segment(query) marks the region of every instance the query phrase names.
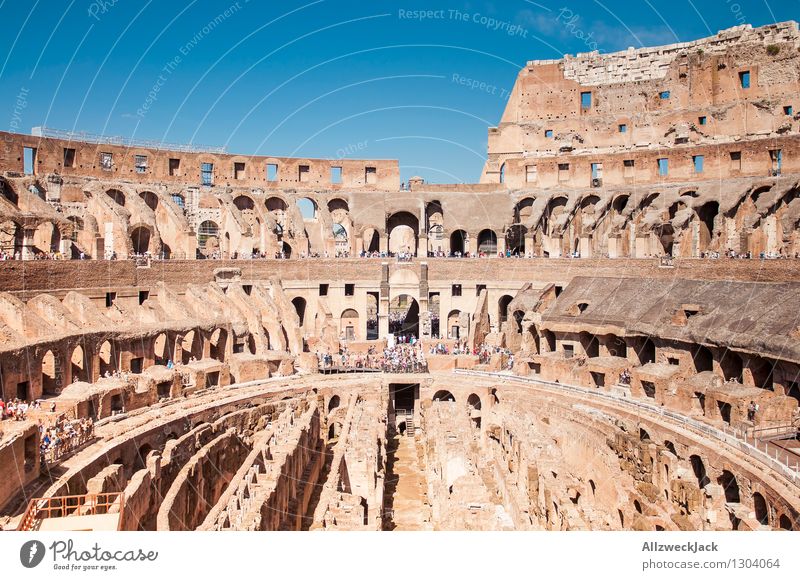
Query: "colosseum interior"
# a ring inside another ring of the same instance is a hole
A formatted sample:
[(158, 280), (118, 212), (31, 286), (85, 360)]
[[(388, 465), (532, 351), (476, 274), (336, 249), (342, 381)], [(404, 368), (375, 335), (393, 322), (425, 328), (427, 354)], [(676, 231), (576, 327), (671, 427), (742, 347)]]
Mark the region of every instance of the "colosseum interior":
[(0, 245), (7, 260), (0, 262), (0, 400), (29, 406), (23, 420), (0, 420), (0, 528), (13, 530), (798, 530), (800, 513), (800, 313), (800, 35), (796, 21), (756, 28), (742, 26), (690, 43), (529, 63), (520, 71), (501, 123), (488, 131), (488, 159), (478, 184), (431, 184), (415, 178), (401, 185), (398, 161), (291, 159), (183, 149), (162, 150), (39, 129), (28, 135), (1, 132)]

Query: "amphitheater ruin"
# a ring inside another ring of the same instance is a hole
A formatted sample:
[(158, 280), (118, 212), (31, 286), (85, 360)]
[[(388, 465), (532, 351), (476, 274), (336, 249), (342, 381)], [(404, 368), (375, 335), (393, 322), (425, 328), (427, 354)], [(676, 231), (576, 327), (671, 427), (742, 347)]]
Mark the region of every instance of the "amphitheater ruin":
[(800, 33), (795, 21), (756, 28), (741, 26), (692, 43), (530, 62), (520, 73), (499, 126), (489, 129), (487, 162), (477, 184), (402, 183), (398, 161), (289, 159), (147, 144), (37, 128), (32, 135), (4, 133), (0, 168), (0, 388), (0, 528), (17, 530), (800, 530), (800, 110)]

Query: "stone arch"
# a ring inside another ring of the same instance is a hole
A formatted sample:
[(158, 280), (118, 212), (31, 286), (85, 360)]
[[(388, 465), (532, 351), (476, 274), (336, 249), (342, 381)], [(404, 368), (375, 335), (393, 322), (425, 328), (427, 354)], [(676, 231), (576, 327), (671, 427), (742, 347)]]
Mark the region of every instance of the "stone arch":
[(735, 476), (728, 470), (724, 470), (718, 479), (718, 483), (723, 489), (725, 493), (726, 503), (740, 503), (740, 492), (738, 483)]
[(450, 391), (442, 389), (437, 391), (432, 397), (432, 401), (439, 401), (454, 402), (456, 401), (454, 395)]
[(121, 206), (124, 207), (126, 202), (126, 197), (124, 193), (118, 189), (110, 189), (106, 191), (106, 194), (112, 201)]
[(490, 229), (485, 229), (478, 233), (477, 244), (477, 251), (482, 252), (488, 255), (492, 255), (497, 253), (498, 246), (496, 233)]
[(753, 495), (753, 501), (755, 517), (762, 525), (769, 525), (769, 507), (767, 501), (761, 493), (755, 492)]
[(199, 347), (199, 342), (196, 331), (193, 329), (185, 333), (180, 339), (181, 361), (184, 364), (189, 364), (192, 357), (197, 358)]
[(461, 229), (457, 229), (450, 234), (450, 250), (451, 254), (457, 254), (455, 253), (465, 254), (466, 252), (468, 236), (467, 232)]
[(448, 313), (447, 320), (447, 338), (453, 339), (457, 339), (461, 338), (461, 311), (457, 309), (453, 309)]
[(698, 251), (705, 251), (710, 247), (714, 237), (714, 227), (715, 221), (720, 209), (720, 205), (718, 201), (709, 201), (695, 210), (700, 224), (700, 231), (698, 245)]
[(349, 308), (341, 312), (340, 321), (340, 334), (348, 341), (357, 340), (360, 338), (359, 327), (359, 314), (355, 309)]
[(702, 489), (710, 483), (704, 463), (701, 457), (697, 455), (691, 455), (689, 459), (699, 487)]
[(57, 361), (55, 354), (52, 350), (47, 350), (42, 358), (41, 369), (42, 393), (46, 396), (53, 396), (59, 393)]
[(339, 212), (349, 213), (349, 205), (347, 201), (341, 198), (332, 198), (327, 204), (328, 211), (333, 215)]
[(157, 209), (159, 201), (158, 195), (151, 191), (140, 191), (139, 196), (145, 204), (153, 211)]
[(71, 374), (73, 381), (91, 382), (87, 360), (83, 346), (77, 345), (73, 350), (70, 358), (71, 370)]
[(500, 324), (505, 323), (508, 319), (508, 307), (510, 303), (513, 299), (513, 296), (505, 294), (501, 297), (498, 302), (498, 313), (499, 317), (498, 320)]
[(419, 304), (416, 298), (406, 293), (402, 293), (391, 299), (389, 307), (389, 332), (398, 336), (410, 336), (419, 337)]
[(166, 333), (160, 333), (153, 341), (153, 356), (156, 365), (164, 365), (171, 359), (168, 347), (168, 341)]
[(106, 340), (100, 345), (98, 352), (99, 362), (99, 370), (100, 376), (104, 376), (107, 372), (111, 373), (115, 372), (117, 368), (116, 355), (112, 341)]
[(328, 413), (329, 413), (336, 409), (340, 406), (341, 402), (340, 398), (338, 395), (334, 395), (330, 398), (327, 409), (328, 409)]
[(218, 247), (219, 241), (219, 225), (212, 220), (205, 220), (198, 227), (197, 235), (198, 245), (200, 249), (205, 249), (209, 242), (213, 240), (210, 246)]
[(146, 442), (138, 448), (136, 455), (134, 459), (134, 472), (138, 471), (145, 468), (148, 454), (153, 450), (152, 446)]
[(150, 251), (153, 235), (151, 230), (148, 226), (140, 225), (131, 229), (130, 237), (132, 246), (132, 251), (136, 254), (144, 254)]
[(701, 373), (699, 372), (713, 371), (713, 355), (710, 349), (702, 345), (698, 345), (693, 350), (693, 360), (696, 372)]
[(733, 351), (726, 349), (720, 358), (719, 363), (724, 378), (729, 381), (734, 380), (741, 383), (743, 378), (743, 363), (740, 355)]
[(307, 304), (305, 298), (299, 296), (292, 299), (292, 303), (298, 316), (299, 321), (299, 325), (301, 328), (304, 324), (305, 319), (305, 315)]
[(419, 223), (418, 218), (409, 212), (405, 211), (400, 211), (391, 215), (387, 221), (387, 230), (389, 245), (389, 249), (390, 253), (407, 252), (416, 255), (418, 243)]
[(216, 328), (210, 336), (209, 343), (210, 347), (209, 352), (210, 357), (224, 363), (225, 358), (228, 334), (226, 330), (222, 328)]
[(630, 194), (621, 194), (613, 198), (611, 207), (613, 212), (618, 215), (622, 214), (626, 208), (628, 204), (630, 198)]
[(523, 328), (522, 324), (524, 319), (525, 313), (521, 310), (515, 310), (512, 315), (515, 323), (514, 328), (517, 333), (523, 333)]
[(249, 196), (241, 194), (233, 199), (233, 204), (238, 210), (242, 212), (250, 210), (255, 210), (255, 201)]
[(656, 348), (654, 343), (651, 338), (647, 337), (641, 341), (640, 346), (637, 350), (637, 354), (640, 364), (643, 365), (650, 363), (654, 363), (656, 360)]
[(318, 206), (316, 201), (309, 197), (301, 197), (297, 199), (296, 204), (304, 221), (315, 221), (318, 216)]
[(790, 518), (786, 514), (782, 514), (779, 518), (779, 525), (780, 529), (785, 530), (793, 530), (793, 526)]
[(363, 232), (362, 237), (363, 247), (364, 251), (371, 253), (380, 252), (380, 237), (377, 229), (373, 228), (366, 228)]

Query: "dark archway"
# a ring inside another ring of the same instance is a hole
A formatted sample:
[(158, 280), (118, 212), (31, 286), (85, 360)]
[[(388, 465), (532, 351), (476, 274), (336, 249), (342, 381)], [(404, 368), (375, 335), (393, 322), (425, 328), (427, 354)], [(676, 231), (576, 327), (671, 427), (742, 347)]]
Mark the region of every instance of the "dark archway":
[(463, 255), (465, 253), (467, 234), (464, 230), (459, 229), (451, 233), (450, 238), (450, 250), (451, 254), (459, 254)]
[(713, 370), (713, 353), (706, 347), (701, 345), (694, 349), (693, 358), (696, 371), (699, 373)]
[(302, 297), (297, 297), (291, 300), (297, 313), (299, 320), (299, 325), (301, 328), (304, 324), (305, 313), (307, 304), (306, 300)]
[(503, 295), (500, 299), (498, 304), (499, 308), (499, 321), (501, 324), (507, 321), (508, 317), (508, 306), (513, 299), (513, 297), (509, 295)]
[(729, 470), (724, 470), (718, 479), (718, 484), (724, 489), (726, 501), (728, 503), (740, 503), (740, 494), (738, 482), (733, 474)]
[(756, 519), (763, 525), (769, 525), (769, 512), (768, 505), (763, 495), (756, 491), (753, 495), (754, 510)]
[(144, 254), (149, 251), (151, 235), (151, 233), (149, 229), (143, 226), (140, 226), (133, 229), (131, 233), (131, 239), (133, 252), (137, 254)]
[(479, 233), (477, 242), (478, 244), (477, 250), (488, 255), (497, 254), (497, 235), (493, 230), (485, 229)]
[(340, 402), (340, 397), (337, 395), (333, 395), (329, 401), (328, 406), (328, 411), (329, 413), (340, 406), (341, 400)]
[(411, 337), (419, 337), (419, 305), (416, 299), (406, 294), (402, 294), (390, 302), (389, 313), (389, 332), (396, 336)]
[(446, 390), (438, 390), (434, 395), (432, 399), (434, 401), (455, 402), (455, 398), (451, 392)]
[(702, 489), (703, 488), (710, 483), (710, 479), (708, 478), (705, 466), (701, 458), (697, 455), (692, 455), (690, 458), (690, 462), (692, 466), (693, 471), (698, 482), (698, 486)]

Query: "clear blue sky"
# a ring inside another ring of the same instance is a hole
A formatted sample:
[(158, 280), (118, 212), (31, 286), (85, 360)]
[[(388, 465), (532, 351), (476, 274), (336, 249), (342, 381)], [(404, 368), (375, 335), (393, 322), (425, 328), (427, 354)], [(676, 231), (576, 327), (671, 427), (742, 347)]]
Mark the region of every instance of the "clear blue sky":
[[(433, 182), (476, 182), (484, 162), (488, 126), (497, 125), (518, 71), (527, 60), (553, 58), (597, 48), (602, 52), (695, 39), (744, 22), (758, 25), (800, 18), (800, 0), (615, 0), (572, 2), (549, 0), (441, 1), (429, 1), (249, 0), (0, 0), (0, 19), (3, 23), (0, 77), (0, 129), (28, 132), (33, 125), (183, 143), (226, 146), (230, 152), (309, 157), (399, 158), (404, 180), (416, 173)], [(486, 86), (472, 89), (458, 81), (471, 78)], [(435, 10), (424, 19), (413, 18), (414, 10)]]

